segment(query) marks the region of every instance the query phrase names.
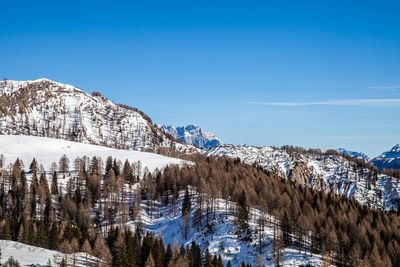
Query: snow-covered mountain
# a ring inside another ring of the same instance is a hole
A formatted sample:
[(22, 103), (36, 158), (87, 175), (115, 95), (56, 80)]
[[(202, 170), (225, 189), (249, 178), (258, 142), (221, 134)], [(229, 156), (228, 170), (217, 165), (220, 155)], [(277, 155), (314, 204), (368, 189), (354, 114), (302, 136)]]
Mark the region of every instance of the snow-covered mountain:
[(151, 119), (138, 109), (123, 105), (117, 105), (96, 91), (90, 95), (76, 87), (44, 79), (39, 79), (32, 81), (16, 81), (6, 80), (0, 81), (0, 134), (29, 135), (55, 138), (126, 149), (139, 150), (162, 147), (172, 147), (182, 150), (195, 150), (195, 148), (177, 142), (153, 125)]
[(345, 158), (338, 153), (334, 154), (310, 153), (300, 153), (272, 147), (259, 147), (243, 145), (238, 146), (230, 145), (221, 145), (208, 150), (206, 153), (211, 156), (227, 156), (233, 158), (238, 158), (242, 161), (249, 164), (256, 164), (266, 170), (271, 171), (295, 182), (309, 186), (316, 189), (330, 191), (350, 198), (354, 198), (361, 203), (388, 210), (397, 208), (397, 203), (400, 199), (400, 185), (396, 179), (373, 171)]
[(372, 160), (371, 162), (380, 169), (385, 169), (383, 168), (390, 169), (388, 168), (396, 169), (400, 169), (400, 144), (397, 144), (390, 150), (381, 154), (381, 155), (373, 159)]
[(178, 138), (187, 144), (193, 145), (200, 148), (205, 148), (214, 147), (221, 144), (221, 140), (215, 136), (212, 132), (205, 132), (203, 129), (196, 125), (192, 125), (176, 127), (172, 126), (160, 125), (159, 128), (177, 138)]
[(345, 155), (348, 155), (356, 158), (363, 159), (367, 161), (369, 160), (368, 156), (361, 152), (350, 151), (343, 148), (338, 148), (337, 151)]

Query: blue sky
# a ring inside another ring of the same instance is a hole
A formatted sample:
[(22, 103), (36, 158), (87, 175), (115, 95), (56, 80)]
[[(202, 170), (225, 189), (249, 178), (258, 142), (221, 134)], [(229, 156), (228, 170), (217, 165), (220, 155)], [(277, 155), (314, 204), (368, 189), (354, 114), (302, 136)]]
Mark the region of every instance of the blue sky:
[(87, 91), (99, 91), (114, 101), (138, 107), (152, 117), (154, 122), (176, 125), (195, 123), (221, 137), (224, 142), (233, 144), (276, 145), (292, 144), (307, 147), (331, 148), (344, 147), (374, 156), (400, 142), (400, 6), (399, 1), (133, 1), (1, 1), (2, 13), (0, 17), (0, 78), (27, 80), (43, 77), (78, 86)]

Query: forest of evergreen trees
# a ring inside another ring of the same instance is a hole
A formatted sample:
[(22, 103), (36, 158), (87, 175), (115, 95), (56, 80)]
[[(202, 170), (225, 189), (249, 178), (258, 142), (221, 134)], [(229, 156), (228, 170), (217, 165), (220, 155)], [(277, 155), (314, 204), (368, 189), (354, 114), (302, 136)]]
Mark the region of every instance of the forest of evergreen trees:
[[(229, 207), (236, 213), (237, 233), (243, 241), (253, 238), (248, 222), (253, 219), (249, 212), (250, 207), (257, 208), (264, 215), (256, 219), (260, 227), (266, 224), (274, 226), (274, 248), (275, 262), (279, 264), (280, 251), (284, 247), (294, 247), (305, 253), (315, 253), (323, 255), (333, 264), (340, 266), (400, 266), (400, 220), (396, 214), (390, 214), (361, 205), (354, 200), (349, 200), (334, 194), (316, 190), (299, 185), (253, 166), (241, 163), (238, 159), (209, 158), (202, 155), (190, 155), (195, 165), (182, 167), (170, 166), (161, 172), (139, 172), (137, 163), (132, 164), (127, 161), (123, 164), (110, 157), (102, 164), (102, 159), (94, 157), (89, 161), (78, 158), (74, 160), (74, 175), (70, 175), (71, 166), (68, 158), (63, 156), (58, 163), (54, 163), (50, 174), (45, 172), (34, 158), (25, 172), (22, 162), (18, 159), (10, 168), (2, 168), (0, 180), (0, 238), (6, 239), (69, 253), (84, 251), (101, 259), (104, 265), (121, 266), (223, 266), (221, 257), (200, 249), (199, 245), (194, 243), (186, 247), (177, 244), (165, 246), (161, 236), (156, 236), (144, 232), (139, 223), (135, 231), (125, 227), (127, 221), (138, 219), (138, 208), (142, 200), (159, 200), (165, 205), (174, 205), (181, 191), (185, 191), (185, 195), (181, 213), (188, 225), (189, 213), (193, 204), (190, 195), (195, 193), (197, 204), (206, 209), (198, 209), (191, 224), (197, 227), (206, 227), (213, 231), (211, 219), (217, 198), (222, 198), (228, 203), (238, 203)], [(140, 188), (133, 198), (127, 198), (127, 189), (138, 183)], [(59, 185), (59, 176), (69, 180), (65, 187)], [(260, 253), (263, 247), (261, 237), (259, 241)]]

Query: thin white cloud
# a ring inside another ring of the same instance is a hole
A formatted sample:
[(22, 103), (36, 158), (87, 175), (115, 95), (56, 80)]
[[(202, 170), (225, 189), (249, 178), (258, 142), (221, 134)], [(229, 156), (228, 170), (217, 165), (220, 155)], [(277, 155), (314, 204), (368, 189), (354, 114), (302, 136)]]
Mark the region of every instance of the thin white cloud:
[(373, 86), (368, 88), (373, 89), (387, 90), (391, 90), (400, 89), (400, 85), (395, 85), (393, 86)]
[(400, 105), (400, 99), (351, 99), (347, 100), (332, 100), (328, 101), (310, 102), (262, 102), (246, 101), (247, 104), (257, 105), (280, 106), (302, 106), (325, 105), (348, 106), (369, 106), (380, 105), (378, 106), (387, 105)]

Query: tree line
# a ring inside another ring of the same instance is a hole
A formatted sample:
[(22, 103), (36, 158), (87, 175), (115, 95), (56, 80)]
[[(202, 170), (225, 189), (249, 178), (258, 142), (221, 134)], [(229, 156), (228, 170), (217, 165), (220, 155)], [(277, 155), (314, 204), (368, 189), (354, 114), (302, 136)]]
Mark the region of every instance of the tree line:
[[(239, 159), (215, 158), (191, 154), (191, 159), (196, 165), (183, 167), (170, 166), (161, 171), (137, 173), (137, 167), (127, 161), (123, 164), (109, 156), (103, 165), (101, 159), (94, 157), (90, 160), (75, 159), (76, 175), (69, 175), (69, 159), (64, 156), (60, 159), (58, 169), (54, 164), (50, 173), (46, 173), (34, 158), (27, 173), (18, 158), (9, 170), (3, 168), (0, 179), (0, 234), (1, 238), (71, 253), (82, 250), (114, 266), (198, 266), (199, 258), (201, 266), (221, 266), (220, 257), (200, 250), (197, 244), (182, 248), (174, 254), (175, 249), (164, 245), (161, 237), (155, 237), (143, 232), (140, 226), (133, 232), (125, 227), (128, 220), (137, 220), (140, 202), (144, 200), (158, 201), (166, 205), (176, 205), (179, 192), (186, 191), (181, 211), (177, 210), (186, 220), (185, 228), (189, 223), (195, 228), (208, 228), (211, 234), (215, 227), (212, 220), (215, 215), (217, 198), (226, 200), (227, 210), (231, 209), (236, 215), (235, 221), (239, 238), (251, 242), (260, 232), (249, 227), (250, 220), (257, 220), (258, 228), (262, 229), (268, 223), (277, 231), (274, 240), (274, 261), (279, 264), (282, 247), (294, 247), (305, 253), (311, 252), (326, 255), (330, 262), (339, 266), (400, 266), (400, 222), (398, 216), (362, 206), (353, 199), (349, 200), (332, 193), (327, 193), (296, 184), (258, 167), (242, 163)], [(188, 215), (192, 206), (190, 194), (196, 194), (196, 204), (205, 209), (196, 209), (192, 221)], [(265, 240), (259, 235), (258, 243), (260, 255), (265, 253)], [(254, 217), (249, 208), (256, 208), (262, 212), (262, 216)], [(59, 176), (63, 176), (63, 182), (67, 181), (66, 186), (59, 186)], [(138, 190), (130, 190), (138, 183)]]

